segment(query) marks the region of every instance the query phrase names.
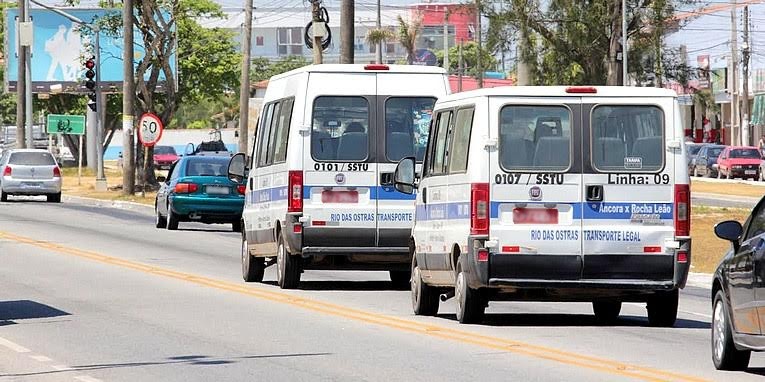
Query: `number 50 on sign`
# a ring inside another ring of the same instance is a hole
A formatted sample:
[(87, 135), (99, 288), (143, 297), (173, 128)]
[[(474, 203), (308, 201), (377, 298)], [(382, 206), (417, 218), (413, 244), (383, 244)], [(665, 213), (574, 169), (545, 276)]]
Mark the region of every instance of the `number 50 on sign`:
[(159, 117), (151, 113), (147, 113), (142, 115), (139, 121), (139, 141), (145, 146), (154, 146), (161, 138), (163, 130), (163, 126)]

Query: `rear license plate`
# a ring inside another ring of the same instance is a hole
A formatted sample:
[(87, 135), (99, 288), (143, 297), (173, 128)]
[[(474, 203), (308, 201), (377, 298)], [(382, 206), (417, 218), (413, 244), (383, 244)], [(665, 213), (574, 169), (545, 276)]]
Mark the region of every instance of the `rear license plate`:
[(513, 222), (516, 224), (558, 224), (558, 210), (553, 208), (515, 208), (513, 211)]
[(226, 195), (230, 193), (230, 189), (228, 187), (218, 186), (206, 186), (206, 193), (209, 194), (222, 195)]
[(322, 191), (322, 203), (358, 203), (358, 191)]
[(756, 170), (745, 170), (745, 174), (748, 175), (754, 175), (756, 174)]
[(42, 183), (38, 182), (23, 182), (21, 185), (24, 187), (33, 188), (37, 188), (42, 187)]

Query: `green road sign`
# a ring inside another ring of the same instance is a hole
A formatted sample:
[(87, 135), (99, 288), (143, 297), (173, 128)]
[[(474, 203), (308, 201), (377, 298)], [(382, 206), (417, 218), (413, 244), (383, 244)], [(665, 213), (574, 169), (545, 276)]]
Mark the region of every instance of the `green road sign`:
[(47, 117), (47, 133), (52, 134), (60, 134), (83, 135), (85, 134), (85, 117), (78, 115), (67, 115), (49, 114)]

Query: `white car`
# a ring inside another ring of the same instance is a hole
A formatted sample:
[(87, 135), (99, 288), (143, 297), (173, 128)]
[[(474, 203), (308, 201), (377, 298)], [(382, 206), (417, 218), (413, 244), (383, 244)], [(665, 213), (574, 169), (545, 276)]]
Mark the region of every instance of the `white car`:
[(61, 202), (61, 171), (53, 156), (47, 150), (37, 149), (14, 149), (4, 151), (0, 158), (0, 201), (7, 201), (9, 195), (46, 195), (48, 202)]

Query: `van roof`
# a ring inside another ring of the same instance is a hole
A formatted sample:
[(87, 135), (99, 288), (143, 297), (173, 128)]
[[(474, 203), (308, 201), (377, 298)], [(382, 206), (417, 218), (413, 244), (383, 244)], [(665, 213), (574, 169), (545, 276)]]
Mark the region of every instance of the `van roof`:
[(319, 64), (317, 65), (309, 65), (281, 74), (271, 77), (272, 80), (306, 72), (311, 73), (401, 73), (426, 74), (438, 74), (445, 75), (446, 71), (442, 68), (433, 66), (409, 65), (392, 65), (382, 64), (389, 69), (385, 70), (365, 69), (369, 64)]
[[(478, 89), (454, 94), (440, 98), (438, 103), (443, 102), (455, 101), (477, 97), (507, 96), (530, 97), (545, 97), (549, 96), (564, 97), (586, 96), (587, 97), (677, 97), (675, 91), (668, 89), (649, 87), (596, 86), (592, 87), (586, 86), (503, 86), (499, 87)], [(583, 93), (567, 92), (567, 88), (591, 88), (596, 91), (592, 93)]]

